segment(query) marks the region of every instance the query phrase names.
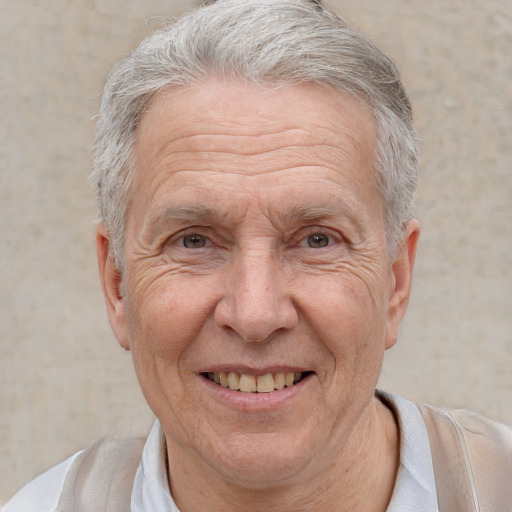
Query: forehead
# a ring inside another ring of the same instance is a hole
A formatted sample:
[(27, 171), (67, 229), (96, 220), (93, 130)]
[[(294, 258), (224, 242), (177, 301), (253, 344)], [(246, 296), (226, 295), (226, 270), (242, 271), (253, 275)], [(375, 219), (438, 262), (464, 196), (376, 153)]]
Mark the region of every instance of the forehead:
[[(357, 197), (362, 201), (381, 202), (377, 196), (374, 175), (376, 127), (372, 113), (364, 104), (347, 94), (314, 84), (304, 84), (270, 89), (258, 88), (245, 84), (212, 79), (208, 82), (187, 88), (181, 87), (162, 92), (151, 102), (138, 127), (134, 147), (134, 187), (132, 199), (144, 204), (145, 208), (156, 207), (159, 203), (194, 194), (194, 190), (208, 191), (217, 200), (230, 191), (249, 194), (259, 189), (265, 189), (270, 199), (274, 190), (280, 198), (284, 189), (291, 201), (300, 202), (300, 194), (307, 194), (309, 203), (317, 185), (333, 196), (338, 193), (348, 200)], [(339, 187), (332, 189), (334, 181)]]
[(287, 130), (288, 139), (303, 140), (312, 144), (331, 143), (337, 136), (345, 138), (344, 145), (348, 143), (355, 154), (374, 145), (376, 134), (375, 120), (368, 106), (346, 93), (312, 83), (272, 88), (262, 88), (239, 82), (211, 79), (207, 82), (188, 87), (174, 87), (160, 92), (151, 102), (144, 114), (136, 132), (136, 149), (157, 150), (156, 143), (178, 143), (191, 136), (219, 136), (216, 140), (202, 140), (197, 142), (222, 143), (220, 136), (231, 136), (229, 143), (232, 149), (241, 153), (251, 150), (246, 137), (264, 137), (271, 150), (272, 142)]

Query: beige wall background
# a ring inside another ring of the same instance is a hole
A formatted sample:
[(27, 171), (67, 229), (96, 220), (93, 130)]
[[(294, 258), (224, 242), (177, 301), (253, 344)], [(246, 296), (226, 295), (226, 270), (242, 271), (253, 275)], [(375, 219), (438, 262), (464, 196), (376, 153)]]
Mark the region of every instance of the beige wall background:
[[(98, 282), (93, 241), (93, 198), (87, 183), (93, 127), (103, 81), (110, 66), (161, 21), (147, 18), (158, 14), (176, 15), (195, 4), (190, 0), (0, 0), (0, 376), (0, 504), (24, 482), (104, 434), (145, 432), (153, 420), (135, 381), (129, 356), (118, 347), (109, 330)], [(403, 326), (399, 345), (387, 354), (381, 386), (415, 400), (472, 408), (512, 425), (512, 115), (512, 5), (509, 0), (358, 0), (332, 0), (329, 4), (379, 42), (399, 63), (410, 91), (423, 144), (423, 174), (417, 212), (423, 228), (410, 312)]]

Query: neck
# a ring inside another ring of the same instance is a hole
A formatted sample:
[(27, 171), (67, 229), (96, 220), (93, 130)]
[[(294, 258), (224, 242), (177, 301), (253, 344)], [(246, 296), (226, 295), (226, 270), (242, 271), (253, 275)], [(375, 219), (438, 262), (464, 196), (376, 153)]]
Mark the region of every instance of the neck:
[(171, 487), (174, 498), (181, 512), (194, 512), (201, 509), (220, 510), (227, 512), (254, 512), (264, 510), (268, 512), (302, 512), (314, 510), (318, 512), (352, 512), (359, 509), (368, 512), (385, 512), (392, 495), (399, 463), (398, 430), (392, 412), (375, 397), (371, 402), (347, 440), (339, 450), (331, 448), (319, 461), (314, 461), (306, 471), (289, 481), (261, 489), (238, 484), (224, 479), (201, 467), (188, 468), (180, 463), (179, 451), (168, 445), (170, 473), (172, 477)]

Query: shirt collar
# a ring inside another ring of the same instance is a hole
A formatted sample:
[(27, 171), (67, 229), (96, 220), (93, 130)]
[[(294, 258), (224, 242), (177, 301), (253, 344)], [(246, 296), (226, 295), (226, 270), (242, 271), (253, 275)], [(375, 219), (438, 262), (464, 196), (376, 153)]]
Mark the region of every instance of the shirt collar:
[(393, 412), (398, 422), (400, 441), (400, 464), (394, 491), (387, 512), (438, 512), (437, 495), (429, 438), (421, 413), (415, 404), (401, 397), (379, 391), (377, 395)]
[(135, 477), (131, 500), (131, 512), (142, 512), (151, 511), (158, 512), (162, 511), (169, 512), (179, 512), (170, 492), (167, 473), (167, 451), (165, 437), (158, 420), (154, 424), (143, 449), (142, 458)]

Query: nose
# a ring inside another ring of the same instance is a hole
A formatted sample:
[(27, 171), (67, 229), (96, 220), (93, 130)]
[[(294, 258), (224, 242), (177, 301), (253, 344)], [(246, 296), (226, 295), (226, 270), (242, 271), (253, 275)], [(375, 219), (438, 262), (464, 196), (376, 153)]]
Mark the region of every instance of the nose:
[(215, 313), (215, 321), (219, 327), (236, 333), (243, 340), (247, 342), (262, 342), (270, 340), (275, 333), (288, 331), (294, 328), (298, 321), (298, 315), (277, 257), (271, 254), (266, 255), (250, 251), (240, 255), (229, 270), (224, 283), (225, 292), (217, 305)]

